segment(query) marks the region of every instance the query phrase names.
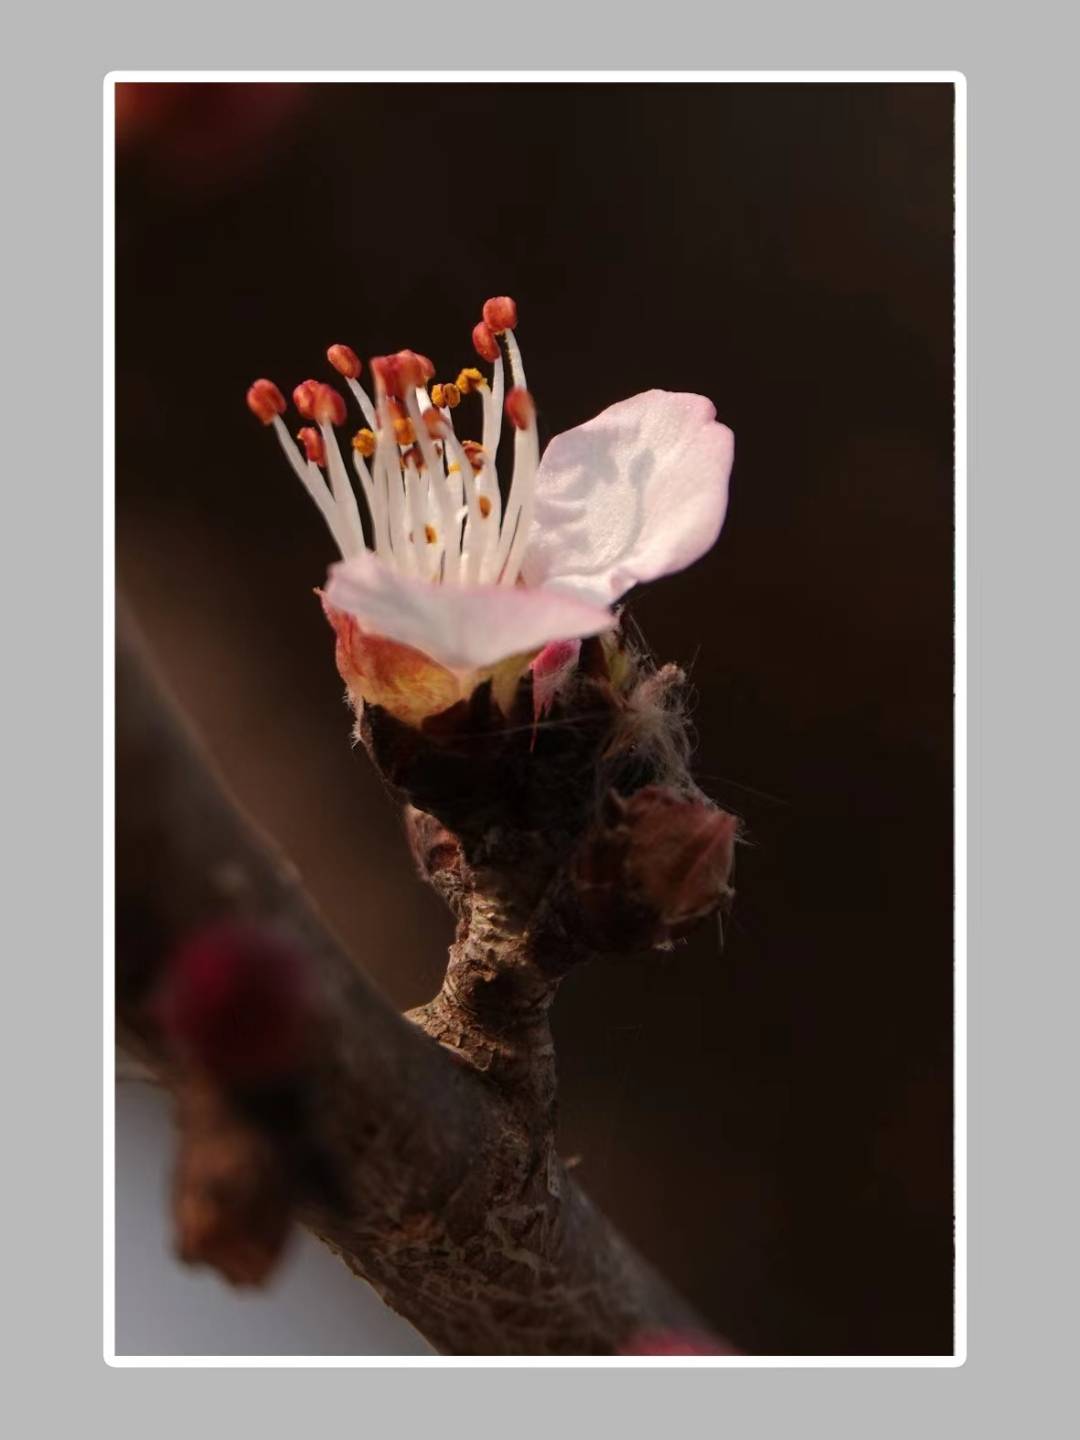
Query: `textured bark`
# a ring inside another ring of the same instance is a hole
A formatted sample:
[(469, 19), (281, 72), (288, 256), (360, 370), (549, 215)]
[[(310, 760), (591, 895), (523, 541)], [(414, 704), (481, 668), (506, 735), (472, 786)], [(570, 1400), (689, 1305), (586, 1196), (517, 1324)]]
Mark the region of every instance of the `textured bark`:
[[(410, 739), (391, 727), (371, 747), (403, 792), (430, 803), (407, 811), (417, 863), (458, 915), (458, 932), (439, 996), (406, 1018), (397, 1014), (352, 963), (314, 909), (295, 871), (236, 808), (155, 678), (131, 621), (121, 618), (118, 663), (117, 1006), (121, 1037), (184, 1095), (189, 1113), (210, 1118), (214, 1158), (235, 1120), (281, 1142), (290, 1209), (442, 1352), (465, 1354), (602, 1354), (616, 1352), (640, 1331), (700, 1329), (699, 1319), (622, 1239), (567, 1174), (555, 1149), (555, 1068), (548, 1012), (561, 975), (588, 953), (571, 940), (559, 855), (588, 835), (593, 815), (581, 798), (595, 783), (564, 791), (554, 811), (548, 785), (518, 800), (539, 813), (518, 829), (493, 833), (491, 813), (478, 820), (449, 759), (435, 767), (428, 752), (406, 754), (396, 773), (387, 753)], [(306, 1066), (279, 1094), (230, 1096), (222, 1118), (168, 1048), (153, 1001), (164, 957), (197, 928), (225, 915), (254, 919), (290, 936), (308, 958), (318, 982), (319, 1042)], [(579, 774), (606, 727), (585, 718), (560, 741)], [(187, 1154), (181, 1170), (200, 1173), (200, 1159)]]

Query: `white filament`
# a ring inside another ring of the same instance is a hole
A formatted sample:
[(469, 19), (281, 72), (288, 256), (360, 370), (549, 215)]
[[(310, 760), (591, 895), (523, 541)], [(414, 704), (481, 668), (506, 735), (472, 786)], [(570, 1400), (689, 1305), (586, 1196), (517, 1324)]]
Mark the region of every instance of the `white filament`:
[[(450, 408), (439, 409), (446, 430), (440, 444), (427, 429), (422, 416), (433, 405), (425, 387), (407, 387), (404, 400), (423, 462), (422, 469), (396, 439), (387, 397), (374, 402), (357, 380), (345, 376), (348, 386), (376, 440), (370, 466), (353, 446), (353, 466), (371, 518), (372, 548), (388, 565), (432, 582), (513, 585), (518, 578), (533, 517), (539, 449), (535, 419), (524, 430), (514, 427), (513, 474), (505, 509), (502, 502), (496, 460), (501, 434), (506, 378), (501, 350), (494, 363), (491, 386), (479, 386), (483, 413), (482, 439), (483, 465), (477, 474), (456, 435)], [(306, 460), (278, 415), (273, 424), (284, 455), (319, 509), (344, 558), (366, 548), (357, 498), (332, 425), (319, 424), (325, 451), (326, 476), (317, 464)], [(511, 330), (501, 334), (514, 387), (526, 388), (521, 352)], [(482, 500), (490, 507), (484, 516)]]

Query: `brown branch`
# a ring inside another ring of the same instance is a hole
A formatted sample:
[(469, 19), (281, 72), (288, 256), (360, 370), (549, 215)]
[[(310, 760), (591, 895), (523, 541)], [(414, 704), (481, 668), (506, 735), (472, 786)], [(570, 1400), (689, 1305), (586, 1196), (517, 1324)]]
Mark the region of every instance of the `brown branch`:
[[(292, 1211), (442, 1352), (469, 1354), (599, 1354), (616, 1352), (641, 1331), (701, 1329), (695, 1314), (628, 1246), (565, 1171), (554, 1146), (554, 1059), (547, 1012), (560, 977), (581, 954), (569, 931), (586, 933), (590, 910), (580, 897), (611, 897), (592, 871), (568, 900), (565, 871), (554, 874), (552, 856), (575, 837), (552, 826), (502, 833), (496, 858), (490, 824), (471, 828), (463, 819), (451, 761), (425, 793), (424, 754), (389, 757), (396, 731), (368, 738), (387, 772), (425, 807), (409, 811), (411, 840), (422, 869), (458, 912), (459, 930), (443, 989), (409, 1020), (398, 1015), (354, 966), (313, 908), (296, 873), (237, 809), (154, 676), (131, 620), (121, 618), (118, 665), (117, 1001), (121, 1035), (183, 1094), (195, 1136), (213, 1134), (216, 1147), (199, 1153), (218, 1184), (239, 1151), (225, 1142), (235, 1125), (248, 1135), (274, 1110), (206, 1096), (205, 1077), (186, 1077), (164, 1041), (153, 1003), (164, 957), (201, 925), (226, 915), (253, 918), (291, 936), (313, 967), (319, 989), (320, 1043), (285, 1107), (294, 1131), (285, 1195)], [(632, 855), (624, 818), (610, 816), (598, 854)], [(256, 1278), (265, 1268), (258, 1256), (236, 1263), (237, 1278)], [(258, 1134), (280, 1130), (280, 1109)], [(188, 1153), (180, 1174), (202, 1173)]]

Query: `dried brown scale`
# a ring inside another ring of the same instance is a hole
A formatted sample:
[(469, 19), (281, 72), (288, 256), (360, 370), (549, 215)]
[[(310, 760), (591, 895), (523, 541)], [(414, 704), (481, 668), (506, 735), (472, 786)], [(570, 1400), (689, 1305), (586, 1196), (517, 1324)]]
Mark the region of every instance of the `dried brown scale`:
[[(252, 916), (288, 931), (316, 969), (323, 1027), (316, 1062), (304, 1075), (304, 1144), (274, 1142), (296, 1192), (295, 1212), (443, 1352), (476, 1354), (602, 1354), (616, 1351), (638, 1330), (702, 1328), (699, 1320), (625, 1244), (567, 1174), (555, 1150), (555, 1072), (548, 1011), (561, 976), (589, 953), (567, 938), (579, 932), (577, 875), (583, 847), (593, 845), (613, 781), (624, 796), (662, 777), (674, 794), (694, 793), (693, 781), (671, 759), (685, 752), (637, 693), (655, 674), (622, 692), (598, 672), (596, 647), (583, 647), (586, 661), (546, 727), (499, 723), (484, 695), (422, 736), (371, 710), (362, 717), (363, 736), (384, 774), (412, 805), (405, 818), (416, 863), (457, 913), (459, 926), (441, 993), (406, 1020), (394, 1013), (354, 967), (311, 907), (297, 876), (235, 810), (151, 677), (138, 641), (122, 624), (118, 697), (118, 998), (122, 1030), (175, 1081), (149, 1006), (156, 963), (184, 934), (221, 913)], [(274, 1126), (250, 1109), (244, 1113), (263, 1140), (273, 1140)], [(633, 731), (634, 704), (645, 703), (652, 725)], [(527, 684), (518, 700), (532, 714)]]

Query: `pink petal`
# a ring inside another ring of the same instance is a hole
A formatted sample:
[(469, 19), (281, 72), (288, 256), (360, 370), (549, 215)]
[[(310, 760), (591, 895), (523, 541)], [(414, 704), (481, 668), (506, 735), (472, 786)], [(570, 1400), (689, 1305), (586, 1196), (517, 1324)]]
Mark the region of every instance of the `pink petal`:
[(715, 406), (702, 396), (653, 390), (615, 404), (584, 425), (556, 437), (544, 453), (538, 473), (535, 513), (522, 575), (530, 586), (551, 584), (598, 604), (614, 602), (634, 585), (685, 568), (715, 543), (723, 523), (734, 447), (732, 431), (715, 421)]
[(466, 670), (494, 664), (509, 657), (534, 651), (555, 639), (590, 636), (612, 627), (616, 618), (604, 607), (556, 590), (517, 587), (441, 585), (398, 573), (367, 550), (331, 567), (325, 596), (331, 605), (356, 617), (365, 629), (419, 651), (451, 669)]

